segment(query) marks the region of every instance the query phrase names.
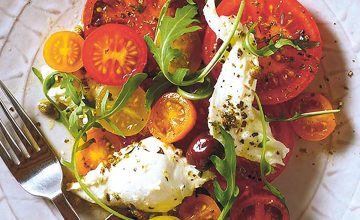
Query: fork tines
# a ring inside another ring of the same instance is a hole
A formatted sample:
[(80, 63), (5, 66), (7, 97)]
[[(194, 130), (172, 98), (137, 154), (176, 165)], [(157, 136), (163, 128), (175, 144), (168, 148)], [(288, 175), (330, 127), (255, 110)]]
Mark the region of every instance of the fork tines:
[[(5, 126), (9, 124), (4, 122), (4, 118), (0, 118), (0, 128), (5, 140), (0, 140), (0, 155), (5, 163), (9, 163), (13, 162), (18, 165), (24, 160), (31, 157), (32, 153), (39, 151), (39, 149), (35, 149), (29, 138), (24, 133), (20, 126), (10, 112), (8, 108), (2, 98), (0, 96), (0, 105), (8, 122), (10, 122), (10, 126)], [(42, 135), (21, 106), (1, 80), (0, 81), (0, 88), (11, 103), (16, 112), (20, 117), (22, 122), (35, 140), (36, 143), (39, 139), (43, 139)], [(16, 141), (20, 140), (21, 144)]]

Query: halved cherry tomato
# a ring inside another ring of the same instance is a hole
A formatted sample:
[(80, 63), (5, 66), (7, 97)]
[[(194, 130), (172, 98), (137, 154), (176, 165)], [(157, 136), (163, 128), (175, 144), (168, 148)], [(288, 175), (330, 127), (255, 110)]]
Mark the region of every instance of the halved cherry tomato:
[(152, 135), (167, 143), (172, 143), (177, 141), (183, 138), (194, 126), (196, 121), (197, 115), (196, 111), (191, 101), (187, 100), (177, 93), (167, 93), (162, 96), (155, 104), (152, 109), (150, 116), (148, 127)]
[(184, 152), (187, 151), (188, 147), (195, 138), (199, 135), (203, 133), (209, 132), (208, 123), (208, 114), (209, 106), (210, 104), (208, 99), (202, 99), (204, 100), (192, 101), (192, 102), (195, 107), (197, 113), (196, 126), (183, 138), (175, 143), (174, 144), (176, 147), (182, 149)]
[(90, 76), (100, 83), (108, 85), (123, 85), (129, 77), (143, 70), (147, 60), (147, 47), (144, 40), (132, 29), (124, 25), (114, 24), (106, 24), (93, 31), (85, 40), (83, 51), (83, 60), (84, 66)]
[[(90, 145), (84, 149), (76, 152), (75, 158), (78, 171), (80, 175), (86, 175), (89, 171), (94, 169), (102, 162), (107, 160), (108, 156), (112, 154), (113, 149), (120, 149), (124, 147), (120, 137), (104, 130), (99, 128), (93, 128), (87, 132), (87, 141), (93, 141)], [(84, 144), (84, 142), (80, 140), (80, 145)]]
[[(259, 59), (262, 70), (258, 80), (257, 91), (263, 104), (274, 104), (284, 102), (297, 96), (313, 81), (314, 77), (317, 72), (322, 52), (322, 46), (300, 51), (286, 46), (270, 57), (260, 57)], [(315, 41), (321, 43), (320, 33), (316, 24), (310, 13), (296, 0), (259, 0), (257, 1), (247, 1), (242, 19), (242, 23), (252, 23), (257, 22), (256, 31), (256, 39), (259, 47), (265, 46), (269, 40), (282, 33), (287, 38)], [(217, 49), (216, 37), (213, 31), (208, 27), (205, 35), (203, 47), (203, 59), (205, 63), (209, 63)], [(218, 5), (217, 12), (221, 15), (231, 15), (236, 14), (241, 0), (224, 0)], [(217, 79), (220, 69), (219, 66), (213, 71), (212, 76)]]
[[(125, 136), (129, 136), (137, 134), (144, 129), (147, 123), (149, 118), (150, 112), (145, 106), (145, 94), (144, 89), (138, 88), (132, 95), (124, 107), (114, 114), (108, 119), (121, 130)], [(101, 109), (101, 102), (107, 91), (109, 91), (109, 97), (106, 108), (107, 110), (111, 108), (118, 97), (122, 88), (110, 86), (102, 86), (100, 93), (96, 97), (96, 113), (100, 115)], [(107, 130), (113, 133), (116, 133), (112, 127), (105, 121), (100, 121), (101, 125)]]
[(230, 215), (231, 220), (277, 220), (289, 220), (290, 218), (288, 210), (284, 204), (275, 196), (270, 192), (266, 190), (257, 188), (255, 189), (247, 189), (236, 201), (233, 206), (231, 210)]
[(82, 57), (82, 52), (84, 41), (82, 37), (75, 32), (67, 31), (60, 31), (62, 32), (57, 32), (51, 35), (47, 40), (44, 46), (43, 53), (44, 58), (46, 63), (52, 68), (59, 71), (66, 72), (74, 72), (78, 70), (83, 66)]
[[(142, 1), (134, 0), (121, 1), (113, 0), (87, 0), (84, 11), (83, 16), (83, 21), (85, 29), (85, 35), (87, 36), (95, 29), (105, 24), (112, 23), (123, 24), (128, 26), (132, 28), (142, 37), (146, 35), (153, 37), (157, 23), (160, 12), (166, 0), (146, 0)], [(173, 14), (173, 9), (171, 8), (168, 10)]]
[[(333, 114), (325, 114), (327, 115), (322, 115), (303, 118), (291, 122), (292, 126), (297, 135), (306, 140), (313, 141), (319, 141), (324, 139), (328, 137), (334, 130), (336, 126), (335, 115)], [(292, 109), (291, 110), (292, 114), (298, 113), (302, 113), (327, 110), (332, 110), (332, 106), (329, 100), (324, 96), (319, 93), (303, 93), (293, 101)]]
[[(166, 0), (128, 0), (124, 1), (112, 0), (87, 0), (83, 15), (83, 21), (85, 29), (85, 36), (87, 36), (95, 29), (105, 24), (111, 23), (124, 24), (131, 28), (143, 38), (143, 36), (148, 35), (152, 38), (154, 37), (158, 19), (160, 12)], [(155, 60), (150, 52), (148, 52), (148, 60), (146, 70), (151, 72), (156, 70), (157, 65)], [(167, 13), (172, 15), (175, 11), (173, 7), (170, 7)]]
[(202, 194), (198, 194), (190, 197), (185, 198), (179, 209), (179, 215), (182, 220), (217, 220), (221, 213), (220, 209), (214, 200), (210, 197), (206, 195)]

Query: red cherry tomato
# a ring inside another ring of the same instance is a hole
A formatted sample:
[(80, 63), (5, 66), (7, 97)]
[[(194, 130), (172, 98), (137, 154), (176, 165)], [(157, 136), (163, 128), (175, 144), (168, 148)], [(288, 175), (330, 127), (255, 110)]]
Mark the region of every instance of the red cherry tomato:
[(83, 51), (83, 62), (88, 74), (96, 81), (103, 84), (112, 85), (123, 85), (129, 77), (142, 71), (147, 61), (147, 47), (144, 40), (132, 29), (124, 25), (114, 24), (107, 24), (100, 27), (94, 31), (85, 39)]
[[(88, 36), (92, 31), (105, 24), (111, 23), (124, 24), (131, 28), (143, 38), (143, 36), (148, 35), (153, 38), (154, 36), (159, 14), (166, 0), (143, 0), (145, 1), (131, 0), (122, 1), (114, 0), (87, 0), (83, 15), (83, 21), (85, 29), (85, 36)], [(157, 65), (150, 51), (148, 54), (147, 71), (153, 71), (156, 69)], [(168, 13), (172, 15), (175, 10), (173, 7), (169, 7)]]
[[(317, 72), (322, 52), (322, 46), (301, 51), (286, 46), (270, 57), (260, 57), (259, 59), (262, 70), (258, 80), (257, 91), (263, 104), (267, 105), (284, 102), (297, 96), (313, 81), (314, 77)], [(296, 0), (257, 0), (256, 4), (249, 1), (247, 2), (242, 19), (242, 23), (257, 22), (256, 33), (256, 37), (259, 47), (265, 46), (267, 41), (281, 33), (286, 37), (294, 39), (301, 39), (315, 41), (321, 43), (320, 33), (316, 24), (310, 13)], [(207, 65), (216, 52), (218, 47), (214, 32), (208, 27), (205, 34), (203, 49), (203, 60)], [(217, 10), (220, 15), (229, 15), (236, 14), (241, 0), (224, 0), (219, 5)], [(212, 71), (212, 75), (216, 80), (221, 69), (219, 65)]]
[(275, 196), (270, 192), (266, 190), (257, 188), (248, 189), (239, 197), (234, 204), (231, 210), (230, 215), (231, 220), (277, 220), (290, 220), (289, 212), (285, 205)]

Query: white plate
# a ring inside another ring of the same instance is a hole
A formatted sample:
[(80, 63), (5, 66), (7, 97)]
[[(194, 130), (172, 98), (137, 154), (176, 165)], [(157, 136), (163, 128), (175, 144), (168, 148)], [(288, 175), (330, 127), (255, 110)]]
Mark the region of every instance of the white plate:
[[(275, 181), (285, 195), (292, 219), (360, 219), (360, 189), (359, 185), (360, 173), (360, 116), (359, 112), (360, 106), (360, 0), (320, 0), (315, 2), (310, 0), (300, 0), (314, 16), (319, 26), (324, 43), (324, 55), (316, 82), (313, 83), (311, 90), (321, 91), (331, 98), (335, 107), (342, 103), (342, 113), (337, 115), (338, 128), (329, 140), (319, 143), (312, 144), (298, 141), (293, 157), (282, 175)], [(63, 127), (51, 122), (37, 111), (36, 104), (43, 96), (39, 84), (33, 75), (29, 74), (32, 66), (38, 66), (42, 64), (41, 46), (45, 38), (51, 33), (57, 30), (70, 29), (80, 20), (84, 1), (68, 0), (17, 0), (0, 0), (0, 62), (1, 78), (24, 104), (31, 117), (40, 122), (43, 131), (58, 152), (68, 152), (71, 147), (71, 143), (64, 144), (64, 140), (70, 136)], [(58, 219), (59, 215), (49, 203), (29, 195), (18, 186), (0, 161), (0, 219)], [(81, 212), (96, 219), (92, 213), (97, 211), (93, 208)], [(353, 77), (347, 76), (351, 69)], [(70, 155), (65, 154), (65, 159)]]

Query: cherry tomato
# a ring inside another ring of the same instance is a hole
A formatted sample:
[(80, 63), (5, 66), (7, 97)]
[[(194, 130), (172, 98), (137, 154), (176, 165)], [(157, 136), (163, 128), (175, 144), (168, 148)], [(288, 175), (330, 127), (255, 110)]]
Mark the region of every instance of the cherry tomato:
[(259, 220), (257, 219), (266, 220), (289, 220), (290, 218), (288, 210), (284, 204), (275, 196), (270, 192), (266, 190), (257, 188), (255, 189), (249, 189), (244, 192), (236, 201), (233, 206), (231, 210), (230, 215), (231, 220)]
[[(145, 104), (145, 92), (139, 87), (132, 95), (124, 107), (114, 114), (108, 119), (121, 130), (125, 136), (131, 136), (137, 134), (144, 129), (149, 119), (150, 111), (146, 109)], [(96, 98), (96, 113), (100, 115), (101, 109), (101, 103), (107, 91), (109, 91), (109, 97), (106, 109), (110, 109), (118, 97), (122, 88), (110, 86), (103, 86), (100, 92)], [(116, 133), (112, 127), (105, 121), (100, 121), (101, 125), (107, 130), (113, 133)]]
[(200, 195), (196, 195), (189, 197), (185, 198), (179, 209), (179, 215), (182, 220), (217, 220), (220, 215), (221, 211), (216, 203), (212, 198), (208, 196), (203, 194), (198, 194)]
[[(321, 46), (305, 50), (299, 51), (286, 45), (271, 57), (259, 57), (260, 65), (262, 69), (258, 79), (257, 92), (263, 104), (272, 104), (281, 103), (293, 98), (300, 94), (313, 80), (319, 65), (322, 52)], [(316, 24), (310, 13), (296, 0), (259, 0), (255, 3), (247, 2), (242, 19), (242, 23), (249, 23), (257, 22), (256, 31), (256, 39), (258, 43), (258, 47), (262, 47), (266, 45), (270, 39), (280, 34), (292, 39), (310, 40), (321, 43), (320, 33)], [(217, 50), (217, 45), (215, 33), (208, 27), (205, 34), (203, 49), (203, 60), (207, 65)], [(220, 15), (231, 15), (236, 14), (241, 0), (224, 0), (219, 5), (217, 10)], [(217, 66), (211, 75), (217, 80), (221, 67)]]
[[(121, 1), (113, 0), (87, 0), (83, 15), (83, 21), (85, 29), (85, 36), (87, 36), (95, 29), (105, 24), (112, 23), (123, 24), (128, 26), (131, 28), (143, 38), (143, 36), (148, 35), (152, 38), (154, 37), (158, 19), (160, 12), (166, 0), (142, 0), (144, 1), (132, 0)], [(149, 51), (148, 54), (147, 71), (152, 71), (156, 70), (157, 65), (151, 53)], [(173, 7), (169, 7), (168, 14), (172, 15), (175, 11)]]
[(175, 143), (174, 144), (176, 147), (181, 149), (185, 152), (195, 138), (202, 133), (207, 132), (209, 132), (208, 123), (208, 115), (209, 101), (208, 99), (204, 99), (202, 100), (196, 101), (192, 101), (193, 105), (194, 105), (197, 112), (196, 126), (183, 138)]
[[(84, 149), (76, 152), (75, 158), (78, 171), (80, 175), (86, 175), (89, 171), (94, 169), (102, 162), (107, 160), (109, 155), (112, 154), (113, 148), (120, 149), (124, 147), (122, 144), (121, 138), (113, 134), (102, 129), (97, 128), (93, 128), (87, 132), (87, 141), (91, 141), (90, 145)], [(84, 144), (84, 141), (81, 140), (79, 144), (80, 146)]]
[[(127, 25), (135, 30), (138, 34), (142, 36), (149, 35), (153, 38), (159, 15), (162, 7), (167, 0), (146, 0), (142, 1), (134, 0), (121, 1), (111, 0), (87, 0), (84, 11), (83, 16), (83, 21), (85, 29), (85, 36), (89, 35), (93, 30), (105, 24), (111, 23), (115, 23)], [(174, 12), (172, 8), (170, 8), (170, 13)]]
[(194, 139), (187, 150), (186, 155), (187, 160), (190, 164), (195, 165), (198, 169), (203, 170), (207, 169), (211, 163), (210, 158), (211, 155), (221, 152), (222, 147), (220, 143), (216, 140), (208, 133), (207, 132), (199, 135)]
[(108, 85), (123, 85), (129, 77), (143, 70), (147, 60), (147, 47), (143, 38), (130, 28), (124, 25), (114, 24), (108, 24), (100, 27), (91, 33), (85, 40), (83, 51), (83, 60), (84, 66), (90, 76), (100, 83)]
[[(328, 137), (334, 130), (336, 126), (335, 115), (333, 114), (325, 114), (327, 115), (322, 115), (303, 118), (291, 122), (292, 126), (297, 135), (306, 140), (313, 141), (319, 141), (324, 139)], [(319, 111), (328, 110), (332, 110), (332, 106), (329, 100), (324, 96), (319, 93), (303, 93), (293, 101), (293, 104), (291, 110), (292, 114)]]
[(57, 32), (51, 35), (47, 40), (44, 46), (43, 53), (44, 58), (46, 63), (52, 68), (59, 71), (66, 72), (74, 72), (78, 70), (83, 66), (82, 57), (82, 52), (84, 41), (82, 37), (75, 32), (65, 31), (60, 31), (62, 32)]
[(190, 32), (192, 33), (187, 33), (183, 35), (177, 39), (172, 43), (172, 48), (175, 49), (179, 50), (181, 52), (181, 56), (177, 58), (176, 58), (170, 63), (169, 68), (169, 72), (171, 73), (175, 73), (176, 69), (181, 68), (189, 68), (190, 72), (192, 73), (196, 72), (199, 68), (202, 60), (200, 55), (199, 57), (199, 51), (201, 51), (201, 42), (199, 34), (199, 32)]
[(156, 102), (152, 109), (149, 120), (148, 127), (152, 135), (167, 143), (172, 143), (177, 141), (183, 138), (194, 126), (196, 121), (197, 115), (196, 111), (191, 101), (187, 100), (177, 93), (166, 93)]

